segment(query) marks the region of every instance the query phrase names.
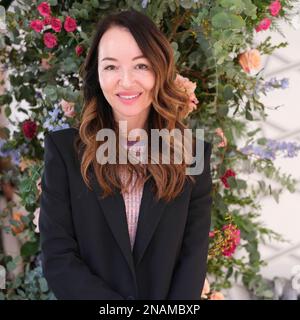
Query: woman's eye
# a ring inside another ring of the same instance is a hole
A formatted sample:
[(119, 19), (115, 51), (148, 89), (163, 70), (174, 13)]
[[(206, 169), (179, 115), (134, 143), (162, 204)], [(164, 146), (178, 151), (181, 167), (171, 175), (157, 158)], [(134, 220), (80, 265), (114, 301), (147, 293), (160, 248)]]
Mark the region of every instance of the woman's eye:
[(110, 65), (106, 67), (105, 66), (104, 70), (112, 70), (108, 68), (110, 68), (110, 67), (114, 68), (114, 66), (112, 65)]
[[(138, 69), (147, 70), (148, 68), (149, 67), (145, 64), (139, 64), (137, 65)], [(110, 65), (106, 67), (105, 66), (104, 70), (113, 70), (115, 67), (116, 66)]]
[(140, 64), (137, 66), (141, 67), (139, 66), (146, 67), (141, 69), (148, 69), (148, 66), (144, 64)]

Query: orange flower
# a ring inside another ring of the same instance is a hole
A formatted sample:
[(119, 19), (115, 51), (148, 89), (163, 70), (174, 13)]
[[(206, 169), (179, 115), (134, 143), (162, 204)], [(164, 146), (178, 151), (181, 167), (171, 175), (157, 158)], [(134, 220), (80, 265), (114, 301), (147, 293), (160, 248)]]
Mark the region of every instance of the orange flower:
[(216, 128), (215, 133), (223, 140), (216, 146), (220, 148), (221, 147), (226, 147), (227, 145), (227, 139), (225, 135), (224, 134), (223, 130), (220, 128)]
[(15, 234), (19, 234), (20, 233), (24, 230), (25, 226), (22, 221), (21, 218), (23, 215), (23, 214), (19, 212), (16, 212), (12, 213), (12, 220), (18, 223), (18, 226), (15, 226), (11, 224), (11, 229)]
[(256, 49), (252, 49), (250, 50), (245, 52), (239, 55), (239, 63), (245, 72), (249, 73), (254, 70), (258, 70), (261, 66), (261, 59), (260, 52)]
[(225, 300), (225, 298), (223, 294), (221, 292), (215, 291), (216, 292), (212, 292), (212, 294), (210, 296), (209, 300)]

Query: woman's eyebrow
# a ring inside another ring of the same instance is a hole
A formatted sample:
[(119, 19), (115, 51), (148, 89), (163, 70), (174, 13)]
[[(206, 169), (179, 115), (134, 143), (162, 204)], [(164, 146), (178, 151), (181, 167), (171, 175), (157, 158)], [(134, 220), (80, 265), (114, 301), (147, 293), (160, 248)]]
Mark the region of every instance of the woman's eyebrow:
[[(106, 60), (115, 61), (119, 61), (115, 58), (111, 57), (106, 57), (101, 60), (102, 61)], [(145, 58), (147, 58), (143, 55), (138, 55), (140, 56), (137, 56), (132, 59), (133, 61), (138, 59)]]

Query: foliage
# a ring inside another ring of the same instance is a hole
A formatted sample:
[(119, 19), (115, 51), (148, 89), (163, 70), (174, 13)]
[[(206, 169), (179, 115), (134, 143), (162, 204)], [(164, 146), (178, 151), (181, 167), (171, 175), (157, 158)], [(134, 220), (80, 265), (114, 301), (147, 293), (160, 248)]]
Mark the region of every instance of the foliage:
[[(251, 49), (257, 49), (260, 55), (269, 55), (288, 44), (284, 43), (273, 45), (270, 36), (254, 48), (255, 28), (266, 18), (271, 20), (270, 28), (281, 33), (277, 26), (280, 19), (290, 22), (294, 1), (280, 1), (281, 9), (275, 17), (269, 10), (270, 1), (242, 0), (181, 1), (177, 0), (158, 1), (108, 0), (59, 1), (49, 0), (53, 16), (65, 22), (67, 15), (75, 19), (78, 27), (70, 33), (63, 28), (55, 33), (48, 24), (41, 33), (30, 29), (30, 21), (42, 19), (36, 8), (41, 1), (22, 0), (13, 10), (6, 10), (7, 29), (0, 39), (1, 62), (11, 85), (0, 97), (0, 103), (15, 130), (11, 134), (5, 146), (6, 150), (19, 150), (20, 161), (29, 160), (34, 162), (20, 173), (19, 193), (31, 219), (38, 204), (38, 192), (36, 184), (42, 168), (44, 132), (74, 125), (79, 117), (67, 117), (58, 106), (62, 100), (74, 103), (75, 113), (79, 114), (82, 106), (81, 83), (79, 71), (90, 44), (91, 35), (97, 21), (110, 12), (133, 8), (143, 12), (153, 19), (171, 42), (179, 73), (197, 83), (196, 95), (200, 105), (186, 120), (191, 128), (205, 128), (206, 140), (213, 142), (212, 166), (213, 186), (213, 229), (221, 229), (225, 222), (225, 218), (229, 213), (240, 232), (241, 242), (239, 246), (240, 257), (228, 257), (218, 254), (209, 259), (208, 272), (214, 279), (213, 287), (217, 290), (230, 287), (239, 277), (245, 286), (261, 298), (271, 298), (271, 294), (265, 285), (259, 272), (264, 263), (261, 259), (258, 248), (259, 242), (281, 239), (280, 235), (265, 227), (259, 220), (261, 209), (256, 199), (262, 196), (273, 196), (277, 201), (284, 190), (294, 191), (295, 180), (274, 166), (273, 159), (247, 153), (237, 144), (242, 143), (245, 148), (253, 143), (264, 145), (267, 141), (255, 127), (255, 122), (267, 118), (266, 108), (260, 100), (265, 91), (261, 89), (265, 83), (261, 69), (256, 73), (245, 71), (242, 64), (241, 55)], [(22, 252), (26, 262), (26, 273), (9, 284), (10, 290), (4, 291), (3, 298), (49, 299), (46, 283), (40, 272), (32, 263), (38, 249), (33, 244), (38, 242), (38, 234), (33, 232), (34, 225), (28, 221), (24, 232), (29, 232), (28, 246)], [(11, 116), (13, 104), (15, 110), (38, 125), (34, 135), (30, 140), (25, 134), (23, 122), (14, 121)], [(57, 37), (57, 45), (52, 48), (46, 46), (42, 36), (49, 31)], [(221, 129), (223, 138), (216, 134), (217, 127)], [(258, 173), (260, 180), (248, 179)], [(276, 83), (273, 88), (281, 87)], [(274, 156), (279, 154), (276, 148)], [(227, 175), (229, 169), (233, 174)]]

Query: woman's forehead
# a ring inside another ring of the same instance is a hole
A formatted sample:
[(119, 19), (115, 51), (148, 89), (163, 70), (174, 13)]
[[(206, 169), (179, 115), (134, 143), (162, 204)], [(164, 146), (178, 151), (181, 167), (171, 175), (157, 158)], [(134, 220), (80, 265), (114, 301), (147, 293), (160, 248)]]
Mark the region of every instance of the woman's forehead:
[(125, 57), (128, 58), (128, 57), (132, 59), (143, 55), (135, 40), (129, 31), (121, 29), (112, 28), (105, 32), (101, 39), (99, 43), (98, 49), (98, 53), (99, 59), (113, 60), (113, 59), (120, 60)]

